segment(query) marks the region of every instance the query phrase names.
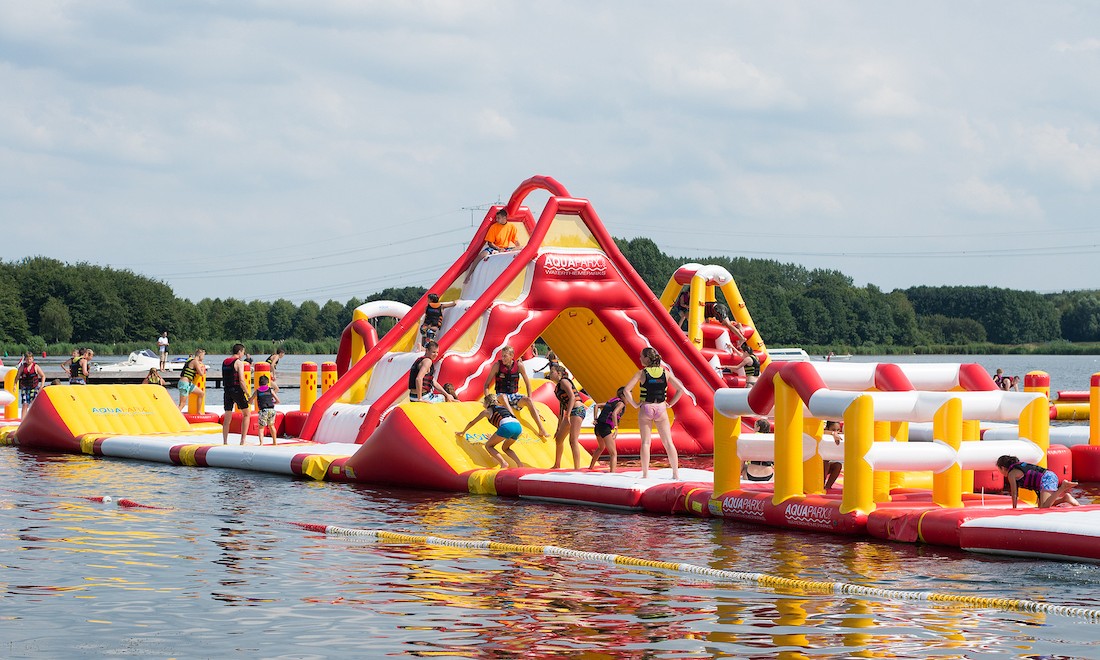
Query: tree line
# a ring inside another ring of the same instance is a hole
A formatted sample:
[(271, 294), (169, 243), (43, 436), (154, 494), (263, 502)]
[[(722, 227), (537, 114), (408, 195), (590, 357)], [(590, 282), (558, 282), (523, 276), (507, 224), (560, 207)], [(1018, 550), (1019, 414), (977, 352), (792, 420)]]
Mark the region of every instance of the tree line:
[[(721, 265), (731, 272), (758, 327), (770, 345), (829, 346), (871, 352), (888, 348), (978, 344), (1013, 345), (1035, 343), (1100, 341), (1100, 291), (1078, 291), (1047, 294), (990, 287), (916, 287), (885, 292), (873, 285), (856, 287), (851, 278), (836, 270), (805, 268), (796, 264), (740, 257), (675, 257), (665, 254), (648, 238), (616, 239), (620, 250), (658, 296), (677, 267), (689, 262)], [(258, 340), (312, 342), (339, 337), (357, 307), (367, 301), (385, 299), (412, 305), (426, 292), (422, 287), (389, 288), (362, 299), (301, 302), (204, 298), (196, 303), (178, 298), (167, 284), (127, 271), (85, 263), (69, 264), (41, 256), (0, 263), (0, 343), (38, 351), (53, 344), (151, 342), (165, 329), (174, 337), (200, 341)]]

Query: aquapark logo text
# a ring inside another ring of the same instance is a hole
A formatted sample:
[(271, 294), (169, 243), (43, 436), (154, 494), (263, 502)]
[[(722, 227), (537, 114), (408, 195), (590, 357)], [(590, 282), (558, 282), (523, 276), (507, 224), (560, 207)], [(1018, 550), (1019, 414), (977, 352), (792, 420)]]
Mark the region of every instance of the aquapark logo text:
[(604, 256), (596, 255), (577, 255), (573, 256), (547, 255), (544, 260), (544, 271), (546, 275), (561, 277), (604, 277), (607, 273), (607, 262)]
[(719, 500), (710, 500), (711, 514), (747, 520), (756, 520), (761, 521), (765, 520), (765, 501), (760, 499), (731, 496), (724, 497)]
[(128, 406), (126, 407), (95, 407), (91, 408), (90, 412), (95, 415), (109, 415), (132, 416), (145, 416), (153, 414), (147, 408), (134, 406)]

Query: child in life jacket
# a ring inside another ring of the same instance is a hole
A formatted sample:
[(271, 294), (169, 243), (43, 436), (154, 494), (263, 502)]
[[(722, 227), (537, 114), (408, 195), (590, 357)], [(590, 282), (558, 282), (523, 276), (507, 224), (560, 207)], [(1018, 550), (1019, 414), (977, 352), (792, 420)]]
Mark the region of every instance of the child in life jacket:
[(625, 410), (626, 405), (624, 400), (625, 392), (623, 387), (617, 389), (616, 395), (603, 404), (596, 404), (594, 411), (595, 416), (594, 429), (598, 444), (596, 450), (593, 454), (589, 469), (594, 468), (600, 456), (606, 449), (610, 460), (610, 472), (615, 473), (617, 465), (617, 453), (615, 442), (619, 422)]
[(441, 328), (443, 323), (443, 309), (453, 307), (457, 304), (453, 301), (443, 302), (439, 302), (439, 295), (435, 293), (428, 293), (428, 301), (419, 331), (419, 345), (415, 348), (418, 350), (429, 341), (436, 339), (436, 336)]
[(259, 408), (258, 430), (259, 438), (259, 444), (263, 445), (265, 430), (269, 431), (272, 439), (272, 446), (277, 445), (277, 435), (275, 425), (275, 405), (280, 402), (278, 396), (270, 384), (269, 376), (259, 376), (257, 389), (248, 400), (249, 405), (258, 402)]
[(1013, 508), (1017, 508), (1019, 489), (1030, 490), (1038, 494), (1038, 508), (1049, 508), (1063, 503), (1079, 507), (1079, 502), (1067, 491), (1077, 485), (1076, 482), (1065, 480), (1060, 483), (1056, 473), (1040, 466), (1020, 461), (1017, 457), (1010, 455), (1001, 455), (996, 463), (998, 469), (1008, 482)]
[[(518, 456), (511, 448), (522, 432), (522, 427), (508, 401), (504, 399), (499, 402), (496, 396), (491, 394), (486, 394), (482, 401), (484, 410), (468, 423), (463, 430), (456, 432), (456, 437), (463, 437), (480, 419), (488, 419), (498, 430), (485, 442), (485, 449), (497, 462), (502, 469), (509, 467), (505, 454), (513, 460), (517, 467), (524, 467)], [(496, 445), (504, 442), (500, 450), (496, 450)]]

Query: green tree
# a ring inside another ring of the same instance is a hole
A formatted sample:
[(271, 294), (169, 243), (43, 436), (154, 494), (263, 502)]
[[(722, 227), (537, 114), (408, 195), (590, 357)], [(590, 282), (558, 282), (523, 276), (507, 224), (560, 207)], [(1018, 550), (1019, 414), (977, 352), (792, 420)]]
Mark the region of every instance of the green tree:
[(257, 310), (240, 300), (230, 298), (225, 303), (225, 318), (224, 325), (225, 339), (231, 339), (242, 341), (258, 337), (261, 328), (262, 320)]
[(48, 342), (54, 343), (71, 341), (73, 333), (73, 326), (71, 317), (67, 306), (60, 300), (51, 296), (41, 308), (38, 326), (38, 334)]
[(26, 342), (30, 336), (30, 332), (26, 314), (20, 302), (19, 290), (14, 280), (5, 275), (0, 278), (0, 340), (19, 343)]
[(312, 301), (304, 301), (299, 307), (294, 319), (294, 326), (291, 333), (292, 337), (305, 341), (316, 341), (322, 338), (323, 329), (318, 319), (320, 311), (320, 308), (316, 302)]
[(1061, 332), (1063, 337), (1069, 341), (1084, 342), (1091, 342), (1100, 341), (1100, 297), (1094, 294), (1076, 296), (1065, 308), (1061, 316)]
[(289, 301), (285, 299), (279, 299), (273, 302), (269, 310), (267, 319), (268, 331), (270, 338), (277, 341), (285, 339), (291, 336), (291, 332), (293, 328), (294, 318), (297, 311), (296, 307)]
[(350, 314), (345, 318), (344, 306), (338, 302), (330, 299), (320, 310), (318, 320), (322, 329), (322, 335), (325, 337), (340, 337), (344, 328), (350, 321)]

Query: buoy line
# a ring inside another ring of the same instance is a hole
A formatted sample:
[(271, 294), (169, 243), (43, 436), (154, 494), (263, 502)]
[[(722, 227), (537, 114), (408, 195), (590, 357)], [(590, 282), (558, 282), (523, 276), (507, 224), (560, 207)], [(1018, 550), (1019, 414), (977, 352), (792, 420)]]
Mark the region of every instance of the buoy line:
[(330, 535), (352, 537), (366, 537), (387, 542), (486, 550), (509, 553), (539, 554), (632, 567), (663, 570), (674, 573), (703, 577), (716, 582), (731, 582), (755, 584), (775, 589), (789, 589), (812, 593), (861, 596), (890, 600), (939, 602), (991, 608), (1007, 611), (1035, 612), (1087, 619), (1092, 622), (1100, 622), (1100, 609), (1066, 606), (1029, 600), (960, 595), (925, 591), (897, 590), (830, 581), (815, 581), (757, 573), (721, 570), (689, 564), (646, 559), (622, 555), (583, 551), (549, 545), (518, 544), (486, 541), (456, 539), (306, 523), (295, 522), (291, 525), (307, 530)]
[[(484, 550), (503, 553), (538, 554), (631, 567), (662, 570), (672, 573), (702, 577), (712, 582), (732, 582), (758, 585), (775, 589), (788, 589), (811, 593), (862, 596), (887, 600), (950, 603), (1012, 611), (1044, 613), (1086, 619), (1091, 622), (1100, 622), (1100, 609), (1066, 606), (1020, 599), (960, 595), (926, 591), (896, 590), (832, 581), (818, 581), (782, 577), (759, 573), (721, 570), (689, 564), (639, 558), (623, 555), (585, 551), (549, 545), (505, 543), (493, 541), (457, 539), (374, 530), (280, 520), (273, 516), (261, 515), (266, 518), (303, 530), (336, 536), (369, 538), (385, 542)], [(180, 509), (143, 504), (127, 498), (107, 496), (62, 496), (128, 508), (168, 511)], [(8, 492), (37, 496), (44, 494), (3, 488)]]

